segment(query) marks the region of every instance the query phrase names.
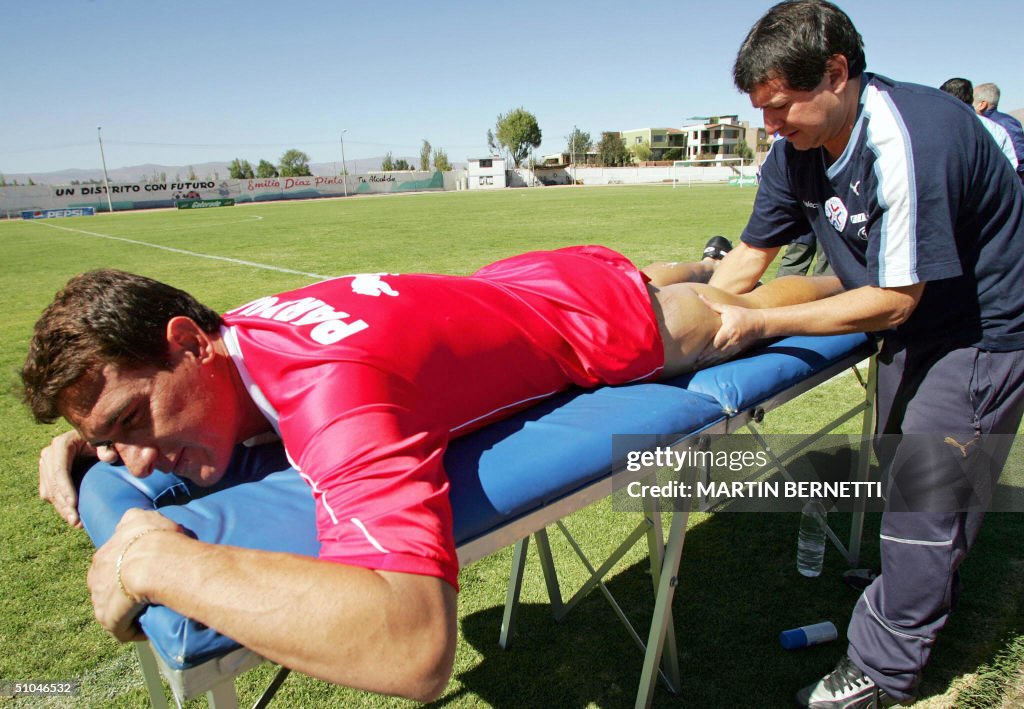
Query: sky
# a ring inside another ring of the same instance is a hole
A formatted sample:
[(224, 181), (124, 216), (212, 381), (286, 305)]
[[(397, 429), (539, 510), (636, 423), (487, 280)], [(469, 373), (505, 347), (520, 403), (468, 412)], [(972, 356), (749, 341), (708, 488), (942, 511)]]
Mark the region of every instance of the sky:
[[(457, 162), (488, 155), (486, 136), (500, 114), (521, 106), (536, 116), (544, 138), (537, 155), (561, 152), (574, 126), (598, 140), (602, 131), (687, 125), (692, 117), (733, 114), (760, 126), (762, 117), (732, 85), (731, 68), (737, 48), (750, 27), (772, 3), (749, 0), (706, 2), (651, 0), (637, 4), (599, 0), (338, 1), (268, 0), (154, 3), (136, 0), (6, 0), (1, 31), (3, 94), (0, 100), (0, 174), (99, 168), (99, 126), (109, 169), (149, 163), (181, 166), (237, 158), (275, 162), (290, 148), (302, 150), (315, 162), (341, 162), (342, 134), (346, 159), (418, 155), (423, 138)], [(954, 75), (1001, 86), (1003, 111), (1024, 107), (1024, 79), (1018, 37), (1024, 22), (1021, 0), (849, 0), (840, 3), (864, 37), (868, 69), (894, 78), (936, 86)]]

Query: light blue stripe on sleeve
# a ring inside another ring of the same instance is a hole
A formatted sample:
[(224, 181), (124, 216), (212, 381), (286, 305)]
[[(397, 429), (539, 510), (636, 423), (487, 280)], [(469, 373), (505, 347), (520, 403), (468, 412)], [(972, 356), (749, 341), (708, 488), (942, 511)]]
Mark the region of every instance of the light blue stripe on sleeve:
[(865, 144), (876, 156), (874, 171), (877, 182), (876, 192), (878, 201), (884, 211), (879, 251), (878, 282), (881, 287), (900, 287), (917, 283), (917, 243), (916, 234), (918, 201), (910, 137), (900, 113), (887, 94), (870, 85), (865, 93), (864, 112), (867, 118)]

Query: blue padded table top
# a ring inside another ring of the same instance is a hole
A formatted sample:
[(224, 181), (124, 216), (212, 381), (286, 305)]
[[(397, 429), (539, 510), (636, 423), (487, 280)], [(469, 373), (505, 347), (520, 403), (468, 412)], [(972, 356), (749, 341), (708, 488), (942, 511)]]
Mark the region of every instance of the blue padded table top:
[(444, 459), (451, 484), (450, 496), (454, 515), (454, 531), (457, 545), (483, 534), (502, 523), (547, 504), (608, 474), (625, 462), (613, 458), (612, 436), (616, 434), (650, 434), (652, 446), (672, 442), (682, 435), (696, 433), (725, 418), (720, 407), (713, 399), (672, 386), (649, 383), (570, 392), (554, 397), (522, 413), (452, 442)]
[(747, 354), (719, 365), (685, 375), (665, 382), (717, 400), (726, 414), (732, 414), (752, 407), (824, 370), (831, 365), (859, 353), (866, 359), (876, 351), (872, 338), (863, 333), (824, 337), (795, 336), (781, 339)]
[[(650, 435), (650, 446), (663, 445), (697, 433), (721, 421), (751, 401), (761, 401), (866, 347), (867, 337), (858, 335), (821, 338), (786, 338), (741, 359), (670, 381), (566, 392), (451, 443), (444, 459), (450, 480), (456, 544), (463, 544), (610, 474), (622, 461), (614, 460), (612, 438), (617, 433)], [(287, 464), (279, 445), (239, 449), (222, 486), (205, 492), (171, 475), (155, 474), (143, 480), (133, 479), (122, 467), (97, 464), (84, 479), (80, 496), (80, 513), (86, 529), (97, 546), (109, 538), (124, 511), (133, 507), (157, 509), (206, 542), (315, 556), (318, 552), (313, 499), (306, 484)], [(165, 607), (152, 606), (139, 619), (154, 648), (171, 668), (185, 669), (238, 648), (238, 643)]]

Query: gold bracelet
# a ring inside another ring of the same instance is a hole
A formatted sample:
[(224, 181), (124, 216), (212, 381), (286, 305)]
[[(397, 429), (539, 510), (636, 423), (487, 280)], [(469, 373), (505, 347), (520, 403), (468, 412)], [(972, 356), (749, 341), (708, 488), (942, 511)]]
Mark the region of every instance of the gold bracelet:
[(124, 546), (121, 551), (116, 563), (116, 579), (119, 587), (125, 595), (134, 605), (142, 605), (142, 600), (132, 595), (127, 589), (122, 580), (122, 567), (126, 554), (132, 545), (144, 536), (152, 532), (161, 532), (174, 531), (160, 528), (150, 528), (139, 533), (130, 539)]

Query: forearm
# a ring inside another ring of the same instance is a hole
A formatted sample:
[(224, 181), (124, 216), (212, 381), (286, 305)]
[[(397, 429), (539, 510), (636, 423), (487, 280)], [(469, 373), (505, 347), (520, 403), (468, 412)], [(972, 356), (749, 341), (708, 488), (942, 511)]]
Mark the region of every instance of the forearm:
[(731, 293), (746, 293), (752, 290), (778, 252), (778, 248), (759, 249), (740, 242), (719, 264), (708, 282), (711, 285)]
[(764, 317), (764, 337), (775, 337), (793, 335), (825, 335), (858, 332), (875, 332), (887, 330), (904, 323), (915, 307), (923, 284), (905, 289), (884, 289), (872, 287), (864, 287), (840, 293), (823, 299), (796, 305), (773, 308), (759, 311)]
[(158, 534), (140, 539), (122, 573), (127, 589), (151, 602), (162, 604), (211, 627), (277, 663), (328, 681), (373, 691), (425, 699), (438, 695), (448, 681), (455, 640), (455, 591), (441, 579), (375, 571), (296, 556), (201, 543), (181, 535)]

